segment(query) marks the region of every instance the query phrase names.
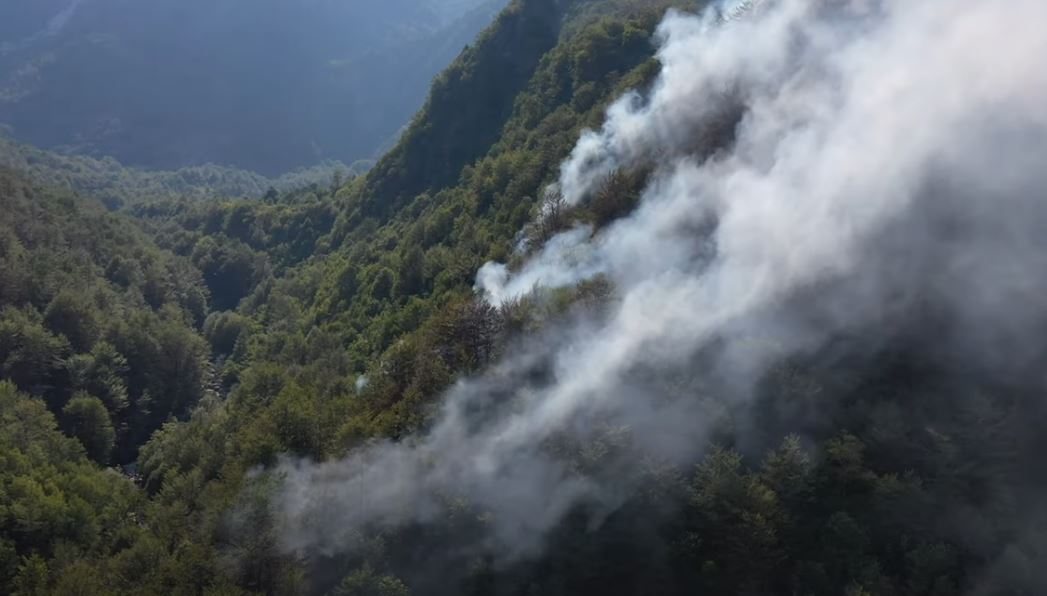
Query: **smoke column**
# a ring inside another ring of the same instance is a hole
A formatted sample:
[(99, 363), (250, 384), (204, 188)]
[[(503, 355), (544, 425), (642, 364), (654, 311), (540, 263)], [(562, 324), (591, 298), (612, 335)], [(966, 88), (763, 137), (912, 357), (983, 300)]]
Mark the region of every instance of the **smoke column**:
[[(674, 463), (691, 462), (705, 448), (712, 419), (696, 400), (674, 399), (652, 378), (690, 369), (697, 355), (715, 345), (714, 368), (731, 388), (730, 399), (743, 406), (755, 379), (778, 358), (819, 349), (845, 330), (889, 328), (919, 304), (934, 302), (952, 317), (945, 343), (991, 365), (1002, 353), (1015, 360), (1044, 346), (1033, 335), (1047, 290), (1047, 68), (1042, 67), (1047, 51), (1047, 4), (1039, 0), (891, 0), (844, 2), (785, 0), (760, 4), (724, 24), (718, 11), (667, 14), (656, 35), (662, 71), (650, 92), (628, 94), (610, 108), (603, 129), (583, 134), (556, 183), (568, 204), (584, 204), (612, 171), (645, 165), (656, 167), (636, 212), (597, 233), (582, 227), (555, 238), (517, 270), (490, 263), (478, 274), (478, 289), (493, 302), (527, 294), (537, 285), (567, 286), (598, 274), (613, 282), (614, 298), (606, 318), (584, 318), (516, 347), (489, 371), (453, 386), (431, 431), (408, 441), (378, 443), (333, 462), (285, 461), (280, 471), (286, 480), (278, 502), (284, 546), (297, 554), (333, 554), (351, 551), (365, 530), (438, 518), (448, 498), (462, 497), (490, 516), (485, 546), (507, 558), (540, 550), (544, 536), (575, 505), (611, 511), (638, 488), (637, 462), (624, 457), (612, 474), (580, 474), (546, 448), (551, 437), (565, 434), (584, 440), (605, 424), (629, 428), (636, 452)], [(694, 146), (703, 129), (728, 112), (724, 106), (742, 107), (731, 144), (712, 152)], [(538, 381), (527, 375), (538, 366), (547, 373)]]

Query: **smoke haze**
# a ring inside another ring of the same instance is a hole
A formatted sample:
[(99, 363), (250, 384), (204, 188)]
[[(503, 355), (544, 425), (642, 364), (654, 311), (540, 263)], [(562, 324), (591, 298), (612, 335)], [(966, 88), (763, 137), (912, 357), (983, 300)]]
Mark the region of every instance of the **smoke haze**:
[[(1047, 4), (1039, 0), (875, 0), (856, 2), (783, 1), (759, 4), (723, 25), (718, 12), (667, 14), (657, 34), (661, 74), (649, 92), (628, 94), (610, 108), (603, 129), (583, 133), (556, 185), (569, 205), (583, 205), (614, 171), (655, 167), (636, 212), (597, 232), (584, 226), (555, 237), (517, 269), (490, 263), (478, 274), (477, 287), (494, 305), (544, 287), (565, 287), (600, 274), (613, 284), (612, 303), (604, 316), (583, 316), (513, 347), (491, 370), (452, 387), (431, 430), (410, 440), (373, 444), (338, 462), (285, 461), (279, 470), (286, 478), (277, 503), (285, 549), (308, 556), (351, 552), (368, 529), (431, 521), (457, 498), (488, 514), (481, 545), (507, 559), (538, 552), (548, 531), (577, 505), (609, 513), (641, 487), (646, 460), (686, 466), (706, 449), (716, 417), (708, 402), (674, 396), (667, 379), (706, 375), (733, 406), (744, 407), (761, 375), (780, 359), (823, 349), (839, 336), (859, 331), (874, 345), (930, 309), (942, 317), (939, 349), (994, 374), (1028, 365), (1043, 348), (1043, 297), (1047, 295), (1047, 167), (1047, 72), (1041, 62), (1047, 54)], [(549, 446), (564, 437), (583, 442), (610, 432), (627, 428), (629, 446), (610, 469), (583, 473)], [(729, 144), (707, 147), (704, 132), (741, 113)]]

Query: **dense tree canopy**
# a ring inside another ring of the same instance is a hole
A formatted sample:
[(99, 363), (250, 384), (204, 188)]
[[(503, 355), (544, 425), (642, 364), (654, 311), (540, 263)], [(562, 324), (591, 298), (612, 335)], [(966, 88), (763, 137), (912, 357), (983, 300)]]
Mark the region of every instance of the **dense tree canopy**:
[(5, 239), (5, 252), (0, 264), (0, 368), (20, 390), (42, 397), (72, 435), (84, 440), (92, 457), (106, 463), (112, 449), (118, 463), (132, 461), (135, 450), (169, 415), (185, 416), (202, 396), (208, 371), (207, 351), (196, 330), (209, 310), (209, 295), (198, 270), (189, 261), (159, 249), (127, 220), (107, 213), (101, 206), (61, 191), (42, 189), (7, 171), (0, 176), (0, 204), (5, 214), (0, 233)]
[[(584, 128), (599, 126), (609, 102), (629, 88), (645, 89), (658, 71), (650, 38), (667, 6), (695, 3), (630, 0), (516, 0), (434, 84), (428, 102), (398, 143), (366, 176), (333, 178), (255, 199), (144, 198), (113, 214), (88, 197), (33, 182), (11, 171), (0, 175), (0, 581), (1, 593), (282, 594), (707, 594), (858, 595), (1030, 594), (1042, 592), (1040, 529), (1047, 515), (1042, 504), (1020, 509), (1040, 516), (1020, 521), (1015, 514), (1047, 479), (1037, 466), (1045, 442), (1038, 430), (1047, 419), (1037, 387), (980, 385), (907, 336), (885, 345), (844, 349), (834, 360), (817, 353), (776, 363), (756, 384), (749, 408), (742, 412), (693, 375), (668, 375), (658, 380), (667, 398), (709, 402), (711, 442), (686, 466), (645, 459), (637, 490), (608, 511), (576, 507), (551, 531), (539, 553), (503, 562), (475, 544), (492, 514), (451, 494), (429, 513), (431, 524), (379, 528), (350, 555), (295, 555), (277, 529), (274, 468), (282, 461), (333, 460), (374, 442), (403, 440), (431, 426), (438, 398), (457, 380), (482, 370), (503, 354), (578, 315), (599, 318), (615, 289), (599, 278), (494, 305), (478, 299), (472, 287), (477, 269), (490, 259), (513, 263), (571, 225), (609, 226), (635, 209), (650, 168), (615, 171), (583, 207), (543, 193)], [(618, 472), (615, 456), (632, 445), (631, 428), (606, 428), (586, 444), (566, 438), (546, 445), (580, 481)], [(816, 424), (799, 411), (822, 411)]]

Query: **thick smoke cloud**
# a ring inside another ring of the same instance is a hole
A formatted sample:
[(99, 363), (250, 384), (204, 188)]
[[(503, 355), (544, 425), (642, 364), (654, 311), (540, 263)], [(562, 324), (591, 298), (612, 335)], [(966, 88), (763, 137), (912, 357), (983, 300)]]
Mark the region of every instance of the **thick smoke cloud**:
[[(1041, 348), (1043, 296), (1047, 296), (1047, 71), (1042, 62), (1047, 53), (1047, 4), (1039, 0), (887, 0), (859, 2), (784, 1), (763, 4), (724, 25), (718, 13), (668, 13), (657, 34), (662, 73), (648, 94), (628, 94), (610, 109), (603, 129), (585, 133), (562, 170), (558, 186), (568, 204), (583, 204), (615, 169), (656, 167), (635, 213), (596, 233), (582, 227), (555, 238), (517, 270), (490, 263), (478, 276), (478, 288), (493, 302), (526, 294), (537, 286), (566, 286), (600, 273), (613, 283), (615, 297), (606, 318), (585, 318), (516, 347), (488, 372), (453, 387), (431, 432), (402, 443), (378, 443), (336, 462), (285, 461), (286, 484), (278, 502), (285, 546), (296, 553), (331, 554), (351, 551), (363, 530), (434, 519), (459, 496), (490, 515), (485, 546), (508, 558), (538, 550), (546, 533), (576, 504), (610, 512), (640, 486), (639, 463), (625, 456), (610, 473), (581, 474), (547, 447), (557, 437), (593, 438), (605, 428), (628, 427), (634, 452), (673, 463), (692, 461), (705, 446), (712, 417), (697, 400), (675, 399), (660, 380), (691, 369), (697, 357), (715, 346), (712, 368), (741, 405), (761, 372), (782, 356), (817, 350), (848, 329), (889, 330), (930, 302), (947, 317), (940, 343), (983, 365), (1019, 361)], [(734, 140), (714, 151), (703, 144), (704, 131), (734, 117)]]

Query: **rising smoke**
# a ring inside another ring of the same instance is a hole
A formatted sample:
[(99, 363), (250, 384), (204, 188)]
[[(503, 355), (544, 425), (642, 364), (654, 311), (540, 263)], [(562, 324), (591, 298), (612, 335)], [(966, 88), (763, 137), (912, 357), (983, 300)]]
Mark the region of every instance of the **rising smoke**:
[[(488, 372), (453, 386), (431, 431), (407, 441), (378, 443), (335, 462), (285, 461), (286, 483), (278, 501), (284, 546), (295, 553), (329, 555), (351, 551), (365, 529), (426, 522), (441, 515), (449, 499), (463, 498), (488, 515), (484, 546), (508, 559), (538, 551), (546, 534), (576, 505), (610, 512), (640, 486), (637, 460), (616, 459), (614, 474), (581, 474), (547, 445), (563, 434), (583, 441), (609, 427), (629, 428), (635, 452), (673, 463), (690, 462), (706, 448), (713, 417), (701, 402), (674, 398), (660, 379), (690, 372), (701, 355), (735, 404), (744, 404), (760, 374), (781, 357), (820, 350), (841, 333), (891, 331), (932, 303), (945, 319), (942, 348), (989, 368), (1028, 361), (1041, 349), (1047, 270), (1047, 71), (1042, 62), (1047, 53), (1047, 4), (1039, 0), (870, 0), (863, 2), (785, 0), (767, 3), (724, 25), (717, 12), (667, 14), (657, 33), (661, 75), (647, 94), (631, 93), (610, 107), (603, 129), (584, 133), (562, 169), (557, 189), (571, 206), (585, 203), (614, 170), (655, 167), (636, 212), (597, 232), (580, 227), (555, 238), (517, 269), (489, 263), (478, 275), (477, 287), (492, 303), (525, 295), (537, 286), (567, 286), (599, 274), (613, 283), (614, 299), (606, 318), (584, 318), (514, 348)], [(702, 130), (741, 107), (731, 143), (718, 147), (695, 147)]]

